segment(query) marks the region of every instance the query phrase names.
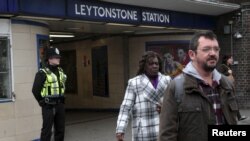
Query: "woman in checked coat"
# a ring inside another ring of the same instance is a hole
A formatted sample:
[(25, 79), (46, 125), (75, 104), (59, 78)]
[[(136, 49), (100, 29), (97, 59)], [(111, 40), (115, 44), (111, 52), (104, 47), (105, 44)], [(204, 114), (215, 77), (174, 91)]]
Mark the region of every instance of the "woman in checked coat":
[(120, 107), (120, 110), (117, 122), (116, 135), (117, 141), (124, 141), (124, 134), (131, 117), (132, 123), (132, 141), (157, 141), (159, 130), (159, 116), (161, 103), (161, 99), (171, 79), (169, 76), (164, 75), (161, 73), (162, 69), (162, 61), (158, 54), (152, 51), (148, 51), (143, 55), (141, 60), (139, 63), (139, 69), (137, 73), (137, 76), (129, 80), (128, 83), (123, 101)]

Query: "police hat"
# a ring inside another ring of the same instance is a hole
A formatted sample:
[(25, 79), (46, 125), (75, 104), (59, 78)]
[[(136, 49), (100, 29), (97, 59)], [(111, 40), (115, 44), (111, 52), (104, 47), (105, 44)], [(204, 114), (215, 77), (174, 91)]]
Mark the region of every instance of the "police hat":
[(59, 50), (56, 48), (51, 47), (53, 48), (48, 48), (47, 50), (46, 57), (47, 59), (55, 57), (56, 58), (60, 58), (61, 57), (60, 54)]

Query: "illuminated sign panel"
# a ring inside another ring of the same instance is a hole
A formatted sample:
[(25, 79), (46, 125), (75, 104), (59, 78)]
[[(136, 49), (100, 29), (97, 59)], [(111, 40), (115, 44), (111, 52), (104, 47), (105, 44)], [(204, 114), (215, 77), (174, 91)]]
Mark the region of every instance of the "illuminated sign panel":
[(119, 4), (100, 1), (92, 0), (52, 0), (20, 0), (22, 1), (14, 0), (10, 0), (7, 3), (7, 0), (0, 1), (0, 14), (9, 14), (20, 16), (24, 15), (42, 17), (76, 20), (89, 21), (110, 23), (131, 24), (136, 26), (139, 25), (160, 26), (167, 27), (185, 28), (206, 29), (214, 29), (216, 22), (216, 17), (204, 15), (195, 14), (166, 10), (135, 6)]

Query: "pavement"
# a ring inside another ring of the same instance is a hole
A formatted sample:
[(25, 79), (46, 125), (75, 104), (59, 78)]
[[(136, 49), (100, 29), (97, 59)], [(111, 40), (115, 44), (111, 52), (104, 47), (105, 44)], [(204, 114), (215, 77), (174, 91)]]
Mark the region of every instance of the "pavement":
[[(71, 111), (66, 113), (66, 126), (65, 137), (65, 141), (116, 141), (115, 134), (116, 123), (118, 115), (118, 112), (100, 112), (82, 111), (74, 112), (76, 111)], [(130, 141), (131, 139), (131, 128), (130, 123), (125, 134), (125, 141)]]
[(246, 109), (242, 110), (241, 108), (240, 112), (243, 117), (243, 115), (249, 118), (246, 119), (238, 122), (239, 125), (250, 125), (250, 109)]
[[(115, 134), (116, 123), (118, 115), (118, 112), (107, 112), (95, 111), (97, 112), (89, 111), (67, 111), (66, 114), (66, 126), (65, 137), (65, 141), (116, 141)], [(239, 121), (238, 125), (250, 125), (250, 109), (246, 110), (247, 109), (242, 109), (244, 110), (240, 110), (242, 116), (243, 115), (248, 116), (248, 119), (241, 121)], [(125, 134), (125, 141), (131, 141), (131, 129), (130, 122), (127, 129), (127, 130)]]

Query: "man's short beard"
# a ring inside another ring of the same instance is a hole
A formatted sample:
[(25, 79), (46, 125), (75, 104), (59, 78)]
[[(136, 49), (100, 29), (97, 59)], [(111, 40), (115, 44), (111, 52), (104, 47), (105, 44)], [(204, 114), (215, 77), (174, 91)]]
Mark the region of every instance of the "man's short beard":
[(205, 65), (204, 63), (203, 68), (206, 72), (211, 72), (217, 67), (215, 66), (208, 66), (206, 63)]

